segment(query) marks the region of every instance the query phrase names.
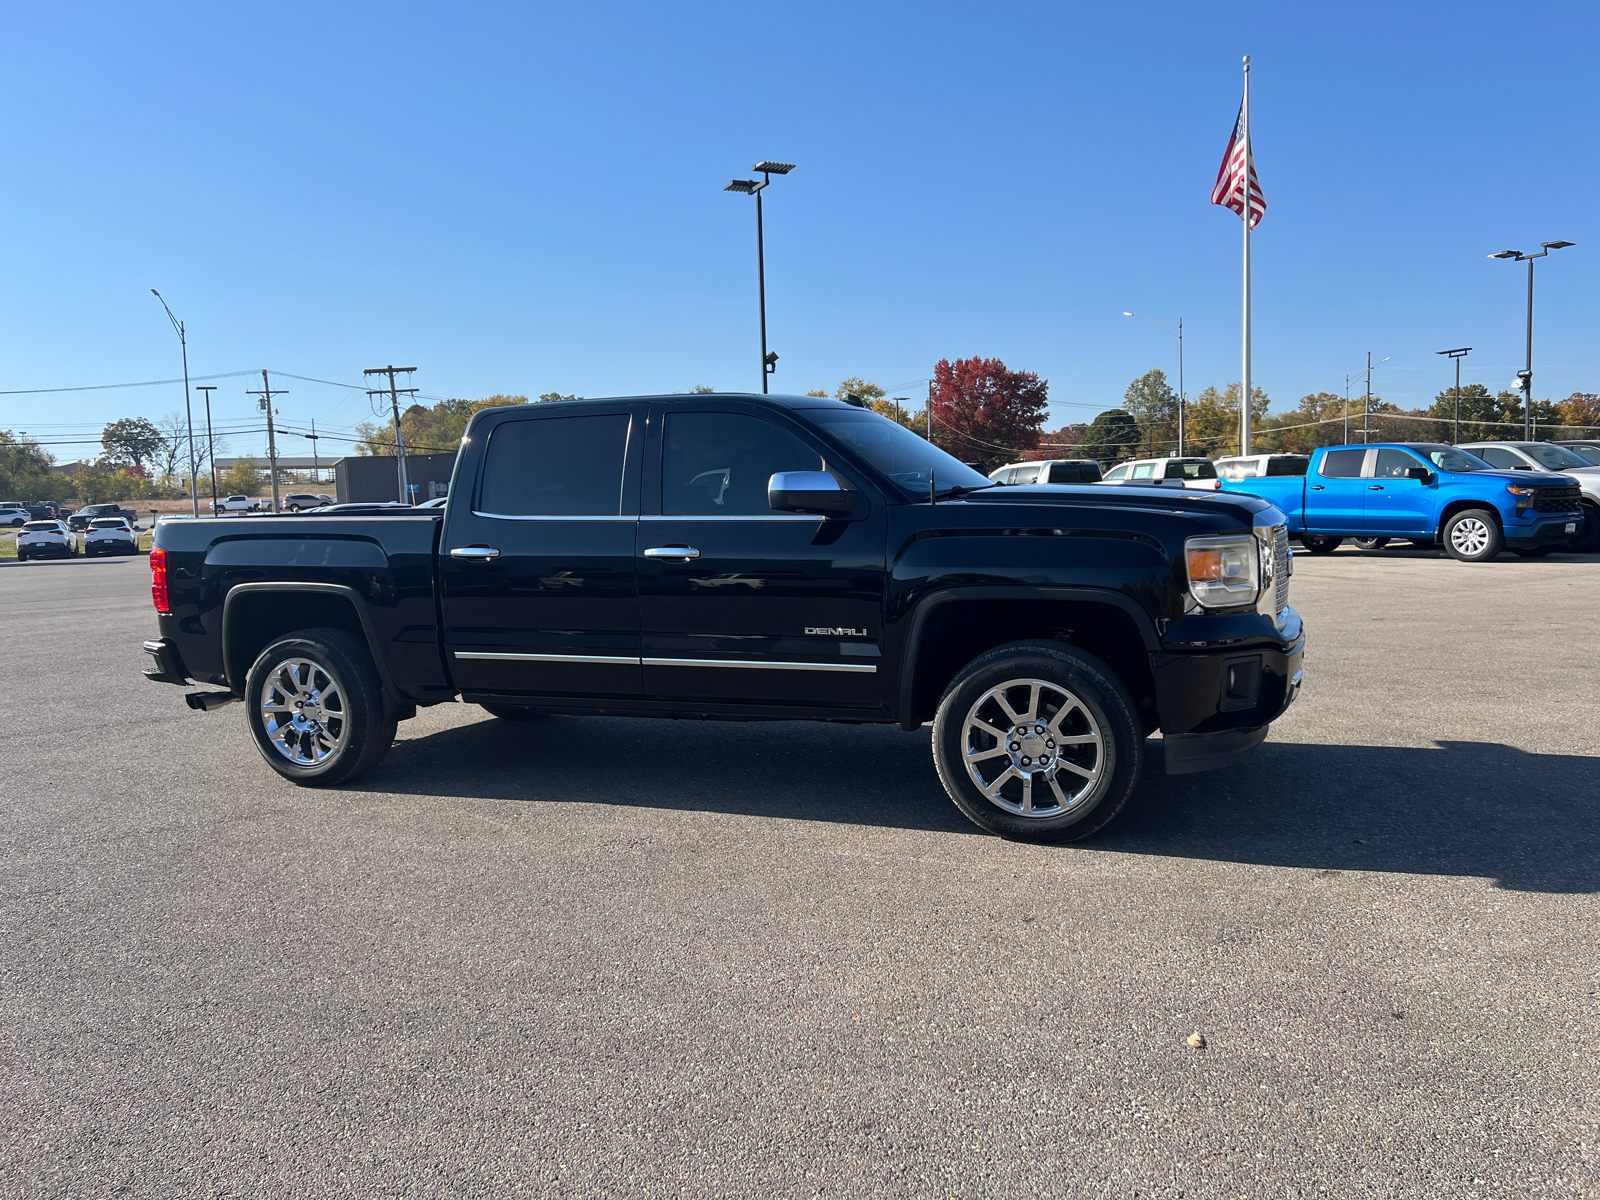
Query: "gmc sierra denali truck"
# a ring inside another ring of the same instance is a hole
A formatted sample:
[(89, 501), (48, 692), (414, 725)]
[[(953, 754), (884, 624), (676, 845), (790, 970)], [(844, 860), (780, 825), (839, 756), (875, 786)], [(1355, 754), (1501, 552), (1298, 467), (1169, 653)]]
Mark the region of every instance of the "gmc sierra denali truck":
[(295, 784), (328, 786), (376, 765), (416, 706), (463, 700), (509, 722), (558, 714), (887, 723), (912, 731), (931, 721), (936, 772), (956, 805), (982, 828), (1020, 840), (1071, 840), (1101, 829), (1128, 801), (1149, 745), (1170, 773), (1233, 767), (1246, 762), (1300, 687), (1304, 644), (1300, 616), (1287, 604), (1291, 561), (1284, 515), (1258, 497), (1167, 488), (996, 485), (896, 422), (847, 402), (731, 394), (572, 401), (483, 410), (464, 436), (445, 508), (162, 522), (150, 557), (160, 636), (145, 643), (153, 682), (220, 686), (186, 698), (202, 712), (238, 700), (264, 761)]

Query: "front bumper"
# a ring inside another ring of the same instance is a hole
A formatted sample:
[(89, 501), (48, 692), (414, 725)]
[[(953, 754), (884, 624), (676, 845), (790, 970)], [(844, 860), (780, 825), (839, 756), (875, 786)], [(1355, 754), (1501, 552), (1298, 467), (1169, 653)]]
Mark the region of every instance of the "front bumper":
[(1194, 653), (1150, 655), (1168, 774), (1210, 770), (1248, 760), (1267, 733), (1268, 726), (1288, 709), (1303, 683), (1306, 639), (1302, 631), (1293, 641), (1276, 645), (1230, 646)]
[(1507, 547), (1524, 549), (1563, 544), (1584, 532), (1585, 520), (1584, 513), (1580, 510), (1566, 515), (1557, 514), (1542, 520), (1535, 524), (1521, 522), (1507, 523), (1505, 530)]

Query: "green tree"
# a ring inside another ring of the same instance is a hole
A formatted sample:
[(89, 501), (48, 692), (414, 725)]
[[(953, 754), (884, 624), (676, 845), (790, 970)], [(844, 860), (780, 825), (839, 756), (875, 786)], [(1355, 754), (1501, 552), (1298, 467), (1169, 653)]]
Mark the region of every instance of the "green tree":
[(1141, 429), (1140, 456), (1151, 457), (1175, 453), (1178, 421), (1178, 397), (1169, 384), (1163, 370), (1153, 369), (1133, 381), (1125, 391), (1123, 410), (1134, 416)]
[(226, 471), (219, 474), (218, 483), (221, 494), (254, 497), (268, 486), (268, 472), (258, 466), (253, 458), (243, 457), (235, 460), (234, 465)]
[(1143, 435), (1137, 420), (1123, 409), (1111, 409), (1098, 414), (1084, 432), (1080, 444), (1083, 452), (1107, 466), (1137, 456)]
[[(1187, 405), (1186, 438), (1186, 454), (1220, 457), (1238, 453), (1241, 385), (1234, 381), (1221, 393), (1214, 387), (1207, 387)], [(1252, 391), (1251, 403), (1252, 431), (1266, 420), (1270, 402), (1263, 388), (1255, 387)]]
[(544, 403), (566, 401), (571, 401), (583, 399), (583, 397), (569, 394), (565, 395), (555, 391), (547, 393), (541, 394), (537, 397), (537, 402)]
[[(496, 394), (479, 400), (447, 399), (430, 406), (412, 405), (401, 414), (407, 453), (450, 453), (456, 450), (470, 420), (477, 412), (487, 408), (526, 404), (527, 398), (521, 395)], [(393, 418), (384, 422), (363, 422), (355, 428), (361, 440), (356, 446), (359, 455), (393, 456), (396, 452)]]
[(67, 498), (70, 491), (69, 477), (54, 471), (52, 457), (35, 442), (18, 439), (10, 430), (0, 430), (0, 497), (22, 500), (58, 500)]
[(118, 464), (130, 464), (143, 469), (146, 464), (157, 460), (167, 444), (167, 439), (156, 425), (144, 418), (124, 418), (107, 424), (103, 429), (101, 441), (107, 459)]

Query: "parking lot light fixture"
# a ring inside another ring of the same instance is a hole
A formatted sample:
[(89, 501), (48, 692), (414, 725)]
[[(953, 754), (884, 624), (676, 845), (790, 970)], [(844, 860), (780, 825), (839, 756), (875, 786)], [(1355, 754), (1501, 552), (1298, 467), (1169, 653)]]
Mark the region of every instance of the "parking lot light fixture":
[(174, 315), (156, 288), (150, 288), (151, 292), (160, 302), (180, 340), (180, 345), (182, 353), (189, 449), (190, 471), (189, 489), (194, 517), (199, 517), (196, 461), (192, 415), (191, 395), (187, 368), (186, 333), (184, 325)]
[(1533, 441), (1532, 374), (1533, 294), (1534, 276), (1534, 260), (1547, 256), (1551, 250), (1572, 247), (1574, 242), (1555, 240), (1541, 243), (1541, 251), (1535, 254), (1528, 254), (1514, 250), (1504, 250), (1490, 254), (1489, 258), (1528, 262), (1526, 325), (1526, 354), (1525, 369), (1517, 373), (1524, 395), (1524, 440)]
[(795, 164), (761, 160), (750, 169), (763, 173), (763, 181), (733, 179), (724, 187), (724, 191), (753, 195), (756, 200), (756, 212), (758, 255), (758, 296), (760, 321), (761, 389), (763, 394), (768, 394), (768, 377), (775, 372), (778, 356), (767, 349), (764, 277), (764, 237), (762, 193), (769, 184), (771, 174), (786, 175), (794, 169)]
[(1460, 436), (1460, 361), (1473, 347), (1465, 347), (1435, 352), (1440, 355), (1448, 355), (1455, 363), (1455, 397), (1454, 428), (1452, 444), (1460, 445)]

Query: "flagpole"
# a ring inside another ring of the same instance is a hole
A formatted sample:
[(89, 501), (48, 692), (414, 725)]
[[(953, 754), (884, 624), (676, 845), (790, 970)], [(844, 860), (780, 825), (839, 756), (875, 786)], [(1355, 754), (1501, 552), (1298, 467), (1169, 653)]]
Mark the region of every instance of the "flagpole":
[(1244, 198), (1243, 209), (1243, 301), (1242, 324), (1242, 380), (1240, 434), (1240, 455), (1251, 455), (1251, 274), (1250, 242), (1251, 232), (1251, 177), (1252, 160), (1249, 130), (1249, 85), (1250, 55), (1243, 58), (1244, 82), (1242, 117), (1244, 144), (1243, 150), (1242, 185)]

